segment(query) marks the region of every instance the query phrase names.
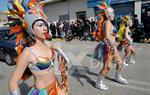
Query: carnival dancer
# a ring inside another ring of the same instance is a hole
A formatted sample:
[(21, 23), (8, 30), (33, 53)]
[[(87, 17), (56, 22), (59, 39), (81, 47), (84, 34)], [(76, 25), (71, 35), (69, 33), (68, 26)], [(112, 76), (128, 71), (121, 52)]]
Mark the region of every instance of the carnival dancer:
[(112, 7), (108, 4), (108, 5), (104, 2), (103, 4), (98, 6), (99, 10), (99, 12), (98, 16), (100, 16), (100, 18), (98, 28), (98, 38), (100, 42), (99, 43), (94, 52), (95, 54), (96, 52), (97, 56), (101, 58), (103, 63), (104, 63), (103, 67), (99, 74), (97, 81), (95, 85), (95, 87), (101, 90), (107, 90), (109, 89), (108, 86), (103, 83), (103, 81), (105, 77), (108, 73), (110, 69), (111, 61), (112, 59), (115, 60), (116, 64), (116, 69), (115, 80), (120, 83), (125, 84), (127, 84), (127, 80), (125, 79), (121, 76), (121, 72), (123, 67), (122, 61), (119, 55), (116, 47), (115, 34), (113, 31), (114, 29), (114, 24), (113, 26), (112, 22), (114, 19), (114, 11)]
[(135, 57), (135, 50), (132, 45), (133, 41), (132, 37), (131, 39), (131, 33), (132, 35), (130, 28), (130, 26), (131, 28), (133, 24), (132, 21), (131, 17), (128, 15), (124, 17), (121, 17), (121, 21), (119, 27), (118, 35), (118, 39), (119, 43), (117, 47), (119, 51), (120, 51), (124, 50), (125, 52), (125, 54), (122, 59), (124, 65), (127, 66), (129, 66), (127, 65), (131, 63), (135, 63), (135, 62), (133, 58)]
[[(28, 79), (31, 74), (33, 75), (34, 79), (34, 83), (33, 87), (28, 94), (29, 95), (68, 95), (69, 87), (67, 80), (67, 73), (66, 75), (67, 68), (66, 64), (70, 62), (62, 50), (60, 46), (56, 45), (56, 44), (46, 40), (50, 37), (48, 33), (48, 29), (46, 19), (47, 21), (47, 16), (43, 13), (42, 8), (42, 4), (41, 4), (35, 0), (23, 0), (21, 3), (17, 0), (13, 0), (12, 4), (13, 8), (12, 9), (8, 8), (10, 12), (6, 12), (9, 14), (9, 21), (12, 21), (8, 23), (11, 27), (10, 28), (10, 33), (16, 33), (17, 35), (16, 43), (17, 47), (18, 56), (16, 60), (16, 67), (9, 82), (9, 90), (11, 95), (21, 95), (21, 93), (18, 85), (19, 85), (20, 80), (24, 80)], [(62, 77), (62, 85), (59, 83), (54, 73), (53, 63), (52, 62), (54, 58), (55, 50), (58, 54), (59, 70), (60, 70)], [(22, 40), (25, 40), (25, 48), (22, 44)]]

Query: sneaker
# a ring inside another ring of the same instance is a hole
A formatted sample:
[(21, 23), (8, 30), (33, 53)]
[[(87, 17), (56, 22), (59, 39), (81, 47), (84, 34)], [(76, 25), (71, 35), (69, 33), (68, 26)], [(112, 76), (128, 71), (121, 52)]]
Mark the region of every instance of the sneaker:
[(115, 80), (118, 82), (122, 84), (128, 84), (127, 80), (125, 79), (120, 75), (116, 77), (115, 76)]
[(125, 60), (124, 62), (123, 60), (123, 65), (127, 67), (128, 65)]
[(95, 86), (97, 88), (104, 91), (104, 90), (108, 90), (109, 88), (109, 87), (101, 82), (97, 82)]
[(134, 64), (136, 62), (134, 60), (131, 62), (130, 63)]
[(115, 64), (115, 60), (112, 60), (112, 63)]
[(132, 58), (128, 58), (130, 59), (127, 59), (126, 63), (129, 64), (134, 64), (135, 62)]
[(132, 64), (136, 63), (135, 62), (131, 57), (130, 62)]

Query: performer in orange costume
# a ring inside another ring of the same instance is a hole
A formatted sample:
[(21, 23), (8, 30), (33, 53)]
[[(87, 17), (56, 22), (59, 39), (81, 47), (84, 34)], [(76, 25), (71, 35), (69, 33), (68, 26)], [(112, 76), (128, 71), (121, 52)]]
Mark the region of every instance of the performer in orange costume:
[(127, 84), (126, 78), (125, 80), (121, 75), (121, 73), (123, 66), (122, 62), (117, 50), (116, 45), (115, 36), (116, 38), (116, 31), (114, 25), (113, 26), (112, 22), (114, 19), (114, 10), (108, 5), (104, 2), (101, 6), (98, 6), (99, 10), (99, 14), (98, 14), (100, 17), (101, 18), (99, 22), (98, 31), (98, 37), (97, 37), (100, 42), (99, 43), (95, 49), (94, 54), (97, 55), (93, 57), (100, 59), (98, 58), (101, 58), (103, 63), (104, 63), (103, 67), (99, 74), (99, 76), (98, 78), (95, 86), (99, 89), (102, 90), (108, 90), (108, 86), (106, 86), (103, 82), (104, 78), (108, 73), (110, 69), (111, 61), (113, 59), (115, 60), (117, 67), (116, 65), (116, 69), (115, 80), (123, 84)]

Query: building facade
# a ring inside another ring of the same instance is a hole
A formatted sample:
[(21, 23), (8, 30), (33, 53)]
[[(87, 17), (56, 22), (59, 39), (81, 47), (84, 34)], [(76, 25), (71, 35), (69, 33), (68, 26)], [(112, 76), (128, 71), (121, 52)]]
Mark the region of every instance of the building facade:
[[(40, 2), (45, 4), (44, 9), (44, 10), (47, 15), (49, 19), (48, 18), (49, 23), (50, 21), (57, 22), (59, 20), (68, 20), (69, 22), (73, 21), (77, 19), (83, 18), (94, 19), (96, 16), (97, 9), (96, 6), (97, 5), (101, 4), (104, 0), (39, 0), (42, 1)], [(150, 4), (150, 0), (111, 0), (111, 6), (114, 8), (116, 17), (119, 17), (121, 15), (132, 14), (137, 14), (139, 19), (139, 22), (141, 22), (141, 19), (144, 14), (145, 14), (146, 10)], [(0, 26), (3, 26), (3, 23), (6, 16), (4, 16), (0, 15), (1, 19), (0, 20), (1, 21)]]
[[(95, 18), (96, 16), (96, 14), (97, 10), (96, 5), (102, 4), (101, 3), (106, 0), (41, 0), (47, 5), (44, 8), (47, 15), (48, 15), (49, 21), (53, 21), (55, 22), (62, 19), (70, 21), (70, 22), (79, 18), (90, 18), (88, 19)], [(149, 2), (150, 2), (150, 0), (111, 0), (111, 6), (114, 8), (116, 17), (120, 17), (118, 16), (123, 15), (131, 14), (132, 15), (137, 14), (138, 16), (139, 22), (141, 22), (142, 11), (143, 11), (142, 9), (144, 6), (145, 3), (142, 2), (146, 2), (146, 4)], [(146, 6), (148, 5), (145, 5)]]
[(144, 22), (144, 19), (147, 14), (147, 11), (150, 11), (150, 0), (144, 0), (142, 1), (141, 12), (141, 21)]
[[(141, 22), (141, 2), (143, 1), (139, 0), (111, 0), (110, 4), (113, 8), (115, 12), (115, 17), (117, 18), (121, 16), (128, 15), (130, 14), (131, 15), (137, 14), (138, 16), (139, 22)], [(88, 0), (88, 8), (94, 8), (95, 13), (95, 15), (97, 11), (97, 7), (94, 7), (99, 4), (100, 4), (105, 0)]]
[(70, 22), (80, 18), (86, 18), (90, 17), (90, 19), (94, 17), (94, 13), (93, 9), (88, 8), (87, 4), (87, 0), (60, 0), (60, 1), (52, 3), (48, 3), (44, 6), (44, 10), (47, 15), (49, 19), (49, 21), (51, 21), (55, 22), (59, 20), (66, 20), (70, 21)]

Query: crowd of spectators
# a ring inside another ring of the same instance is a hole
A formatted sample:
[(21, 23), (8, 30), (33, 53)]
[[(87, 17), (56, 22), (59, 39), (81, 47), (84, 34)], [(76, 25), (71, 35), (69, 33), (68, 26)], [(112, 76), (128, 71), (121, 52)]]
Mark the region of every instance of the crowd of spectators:
[(96, 21), (98, 20), (94, 19), (89, 20), (87, 19), (81, 19), (73, 21), (70, 23), (65, 20), (64, 21), (58, 20), (60, 21), (56, 22), (56, 24), (51, 21), (50, 24), (50, 30), (53, 38), (65, 38), (67, 36), (68, 32), (71, 32), (74, 38), (76, 38), (82, 40), (84, 36), (92, 35), (90, 34), (95, 30), (96, 26)]
[[(84, 40), (88, 40), (88, 39), (89, 38), (87, 37), (92, 38), (92, 33), (96, 30), (97, 24), (97, 19), (80, 19), (73, 21), (70, 23), (66, 20), (59, 20), (59, 21), (55, 23), (51, 21), (50, 24), (50, 29), (52, 36), (52, 38), (60, 38), (64, 39), (67, 38), (68, 34), (71, 33), (72, 37), (72, 39), (77, 38), (75, 39)], [(136, 14), (132, 17), (133, 22), (133, 26), (131, 27), (132, 33), (132, 37), (135, 42), (139, 42), (141, 41), (146, 42), (150, 42), (149, 36), (150, 36), (149, 34), (150, 30), (150, 13), (149, 9), (146, 13), (144, 20), (143, 19), (142, 23), (139, 23), (138, 16)], [(113, 23), (116, 27), (117, 29), (118, 24), (119, 18)], [(90, 40), (91, 40), (90, 38), (89, 41)], [(94, 40), (93, 38), (92, 40)]]

